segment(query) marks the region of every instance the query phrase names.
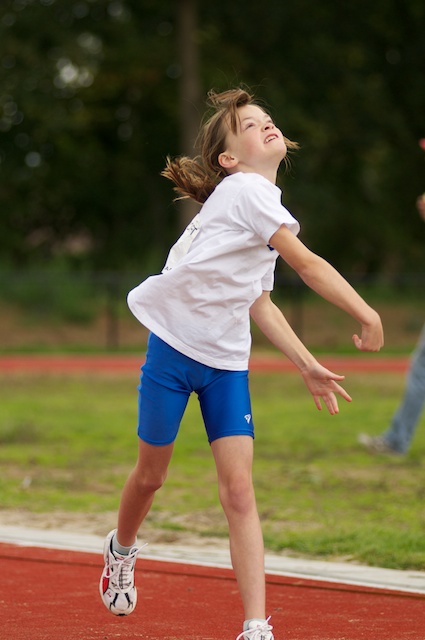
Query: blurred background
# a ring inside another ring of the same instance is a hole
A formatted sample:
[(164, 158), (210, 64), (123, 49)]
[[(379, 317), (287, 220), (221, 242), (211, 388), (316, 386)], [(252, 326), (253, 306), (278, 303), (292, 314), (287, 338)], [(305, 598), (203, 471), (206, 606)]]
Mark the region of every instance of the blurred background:
[[(425, 3), (421, 0), (352, 0), (342, 3), (312, 0), (205, 2), (194, 0), (1, 0), (0, 17), (0, 351), (27, 350), (135, 349), (144, 346), (143, 331), (126, 308), (125, 294), (149, 274), (160, 271), (170, 247), (194, 211), (173, 202), (172, 184), (160, 177), (166, 155), (194, 154), (194, 142), (209, 88), (223, 90), (245, 83), (262, 99), (286, 136), (300, 143), (289, 172), (279, 175), (285, 204), (302, 223), (301, 240), (340, 270), (383, 315), (387, 337), (387, 351), (411, 351), (425, 317), (424, 274), (425, 226), (415, 207), (416, 197), (425, 191), (425, 153), (418, 141), (425, 136)], [(276, 293), (298, 333), (312, 348), (327, 350), (350, 348), (345, 319), (306, 291), (288, 267), (280, 265)]]

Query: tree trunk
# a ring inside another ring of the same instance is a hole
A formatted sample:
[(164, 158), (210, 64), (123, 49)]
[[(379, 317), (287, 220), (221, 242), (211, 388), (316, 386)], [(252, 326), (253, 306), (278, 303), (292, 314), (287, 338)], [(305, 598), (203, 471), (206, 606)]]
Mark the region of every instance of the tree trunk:
[[(197, 26), (197, 0), (179, 0), (178, 15), (178, 43), (182, 72), (180, 82), (180, 118), (182, 154), (193, 157), (197, 152), (195, 145), (199, 129), (200, 119), (201, 85), (199, 67), (199, 52)], [(188, 198), (179, 202), (179, 218), (181, 230), (185, 228), (199, 209), (199, 205)]]

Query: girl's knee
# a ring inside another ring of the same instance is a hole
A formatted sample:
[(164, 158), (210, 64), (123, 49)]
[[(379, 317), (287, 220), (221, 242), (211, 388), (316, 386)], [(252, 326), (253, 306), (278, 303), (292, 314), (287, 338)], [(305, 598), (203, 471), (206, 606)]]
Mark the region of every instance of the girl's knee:
[(255, 495), (251, 479), (247, 477), (242, 476), (233, 478), (228, 482), (220, 487), (220, 500), (225, 511), (229, 510), (242, 514), (249, 512), (255, 505)]
[(163, 485), (167, 476), (168, 467), (171, 457), (173, 449), (173, 445), (160, 447), (154, 446), (140, 440), (139, 443), (139, 453), (136, 465), (133, 471), (133, 478), (137, 491), (143, 495), (152, 494), (159, 490)]
[(163, 485), (165, 481), (167, 476), (167, 472), (160, 473), (157, 471), (148, 471), (140, 469), (137, 466), (134, 471), (134, 478), (138, 491), (143, 494), (152, 494), (159, 490)]

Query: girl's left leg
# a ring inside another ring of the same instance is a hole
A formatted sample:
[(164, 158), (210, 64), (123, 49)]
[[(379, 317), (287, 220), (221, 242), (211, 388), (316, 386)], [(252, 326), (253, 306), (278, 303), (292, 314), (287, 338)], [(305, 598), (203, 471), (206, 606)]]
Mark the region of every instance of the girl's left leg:
[(251, 436), (242, 435), (218, 438), (211, 443), (211, 448), (214, 456), (218, 478), (219, 497), (228, 522), (231, 559), (240, 592), (245, 614), (245, 619), (265, 619), (265, 588), (264, 547), (262, 531), (257, 509), (252, 479), (253, 445), (253, 440)]

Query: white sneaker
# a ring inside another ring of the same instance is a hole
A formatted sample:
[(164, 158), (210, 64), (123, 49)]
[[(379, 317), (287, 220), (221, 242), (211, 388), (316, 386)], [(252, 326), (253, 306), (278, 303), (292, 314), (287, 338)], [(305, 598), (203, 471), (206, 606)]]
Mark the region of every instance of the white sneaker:
[(137, 601), (137, 590), (134, 584), (134, 570), (137, 557), (141, 549), (136, 546), (132, 547), (128, 555), (122, 555), (117, 553), (112, 550), (112, 540), (116, 532), (115, 528), (108, 535), (105, 540), (104, 547), (104, 558), (105, 564), (99, 584), (99, 590), (103, 602), (110, 612), (118, 616), (129, 615), (135, 608)]
[(237, 636), (236, 640), (275, 640), (272, 631), (273, 627), (269, 623), (270, 617), (266, 620), (252, 620), (249, 622), (248, 629), (244, 631)]

